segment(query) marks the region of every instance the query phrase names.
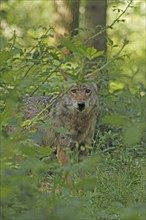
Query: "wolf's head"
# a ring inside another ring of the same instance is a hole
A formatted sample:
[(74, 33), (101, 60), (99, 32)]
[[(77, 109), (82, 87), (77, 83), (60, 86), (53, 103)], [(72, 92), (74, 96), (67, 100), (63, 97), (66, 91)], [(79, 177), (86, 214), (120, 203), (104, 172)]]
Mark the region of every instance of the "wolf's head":
[(81, 112), (89, 111), (94, 108), (94, 107), (98, 105), (98, 98), (97, 91), (97, 87), (95, 83), (88, 83), (86, 84), (81, 84), (76, 86), (69, 91), (65, 96), (63, 102), (64, 100), (64, 107), (65, 107), (71, 110)]

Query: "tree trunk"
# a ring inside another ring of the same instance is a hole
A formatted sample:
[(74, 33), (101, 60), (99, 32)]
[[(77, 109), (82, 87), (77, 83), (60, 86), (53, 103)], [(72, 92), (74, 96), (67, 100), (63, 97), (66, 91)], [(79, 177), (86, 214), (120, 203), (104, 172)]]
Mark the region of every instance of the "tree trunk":
[(55, 41), (57, 41), (59, 43), (64, 35), (72, 36), (77, 34), (78, 32), (77, 30), (73, 30), (79, 27), (79, 8), (80, 0), (54, 0), (54, 8), (55, 14), (54, 18), (55, 34)]
[[(90, 38), (88, 37), (95, 35), (93, 34), (99, 32), (102, 28), (106, 26), (106, 14), (107, 4), (107, 0), (86, 0), (85, 11), (85, 26), (90, 29), (95, 29), (95, 32), (89, 33), (91, 34), (86, 37)], [(106, 51), (106, 32), (105, 32), (94, 38), (89, 40), (89, 45), (94, 47), (98, 50), (102, 50)]]

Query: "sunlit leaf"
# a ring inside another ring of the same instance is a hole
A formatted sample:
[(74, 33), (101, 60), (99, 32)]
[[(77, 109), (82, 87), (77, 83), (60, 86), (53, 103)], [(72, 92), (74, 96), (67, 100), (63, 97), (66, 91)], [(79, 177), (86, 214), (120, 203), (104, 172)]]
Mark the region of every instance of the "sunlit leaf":
[(124, 84), (122, 82), (114, 81), (110, 81), (109, 84), (109, 92), (112, 93), (116, 91), (122, 90), (124, 88)]
[(89, 60), (91, 60), (102, 55), (103, 55), (104, 51), (98, 51), (93, 47), (89, 47), (88, 49), (87, 47), (87, 51), (86, 55)]
[(47, 146), (43, 147), (42, 146), (39, 150), (40, 155), (43, 156), (51, 153), (52, 152), (52, 148), (51, 148)]

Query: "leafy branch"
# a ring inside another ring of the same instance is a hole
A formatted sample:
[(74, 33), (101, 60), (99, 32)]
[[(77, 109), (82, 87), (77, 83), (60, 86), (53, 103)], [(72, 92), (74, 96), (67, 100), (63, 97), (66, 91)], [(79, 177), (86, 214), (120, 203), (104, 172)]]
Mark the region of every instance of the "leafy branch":
[(111, 59), (102, 66), (99, 68), (93, 71), (92, 73), (88, 74), (88, 77), (97, 77), (97, 74), (102, 70), (112, 63), (116, 60), (117, 60), (122, 57), (126, 55), (120, 56), (120, 55), (123, 50), (127, 44), (129, 42), (125, 39), (122, 46), (118, 52), (117, 51), (116, 55), (114, 55), (112, 59)]
[(38, 118), (47, 110), (51, 108), (53, 105), (54, 104), (66, 93), (72, 88), (72, 86), (70, 87), (63, 92), (62, 92), (53, 99), (51, 103), (47, 104), (36, 116), (31, 119), (27, 120), (25, 120), (22, 126), (25, 128), (27, 127), (28, 128), (33, 125)]
[[(116, 60), (120, 58), (120, 55), (123, 50), (127, 44), (129, 42), (125, 39), (123, 44), (120, 50), (117, 52), (115, 56), (114, 55), (112, 59), (111, 59), (98, 69), (100, 72), (102, 70), (110, 64)], [(124, 54), (123, 56), (125, 56)]]
[(101, 30), (97, 33), (90, 37), (86, 40), (86, 43), (93, 39), (94, 38), (98, 36), (104, 32), (108, 29), (112, 29), (115, 24), (119, 22), (119, 20), (126, 12), (133, 2), (133, 0), (130, 0), (128, 4), (125, 8), (126, 9), (122, 10), (121, 14), (119, 14), (119, 15), (111, 24), (101, 28)]

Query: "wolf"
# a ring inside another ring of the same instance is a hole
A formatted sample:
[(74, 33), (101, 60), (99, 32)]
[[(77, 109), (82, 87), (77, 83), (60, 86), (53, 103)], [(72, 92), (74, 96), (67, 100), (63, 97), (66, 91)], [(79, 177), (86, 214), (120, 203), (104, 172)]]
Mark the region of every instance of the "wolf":
[[(88, 155), (88, 151), (85, 146), (90, 146), (94, 135), (97, 117), (99, 112), (98, 91), (96, 84), (91, 82), (92, 83), (88, 83), (78, 84), (72, 88), (67, 92), (61, 96), (59, 98), (53, 95), (47, 96), (28, 97), (23, 100), (24, 110), (23, 108), (25, 119), (31, 119), (41, 114), (43, 115), (43, 121), (51, 120), (53, 122), (53, 126), (44, 126), (40, 144), (40, 145), (47, 146), (55, 147), (56, 149), (58, 159), (61, 165), (65, 165), (70, 163), (70, 158), (69, 154), (66, 149), (70, 149), (72, 151), (78, 151), (78, 158)], [(53, 128), (61, 128), (65, 129), (65, 132), (60, 132)], [(41, 126), (37, 125), (37, 130), (42, 129)]]

